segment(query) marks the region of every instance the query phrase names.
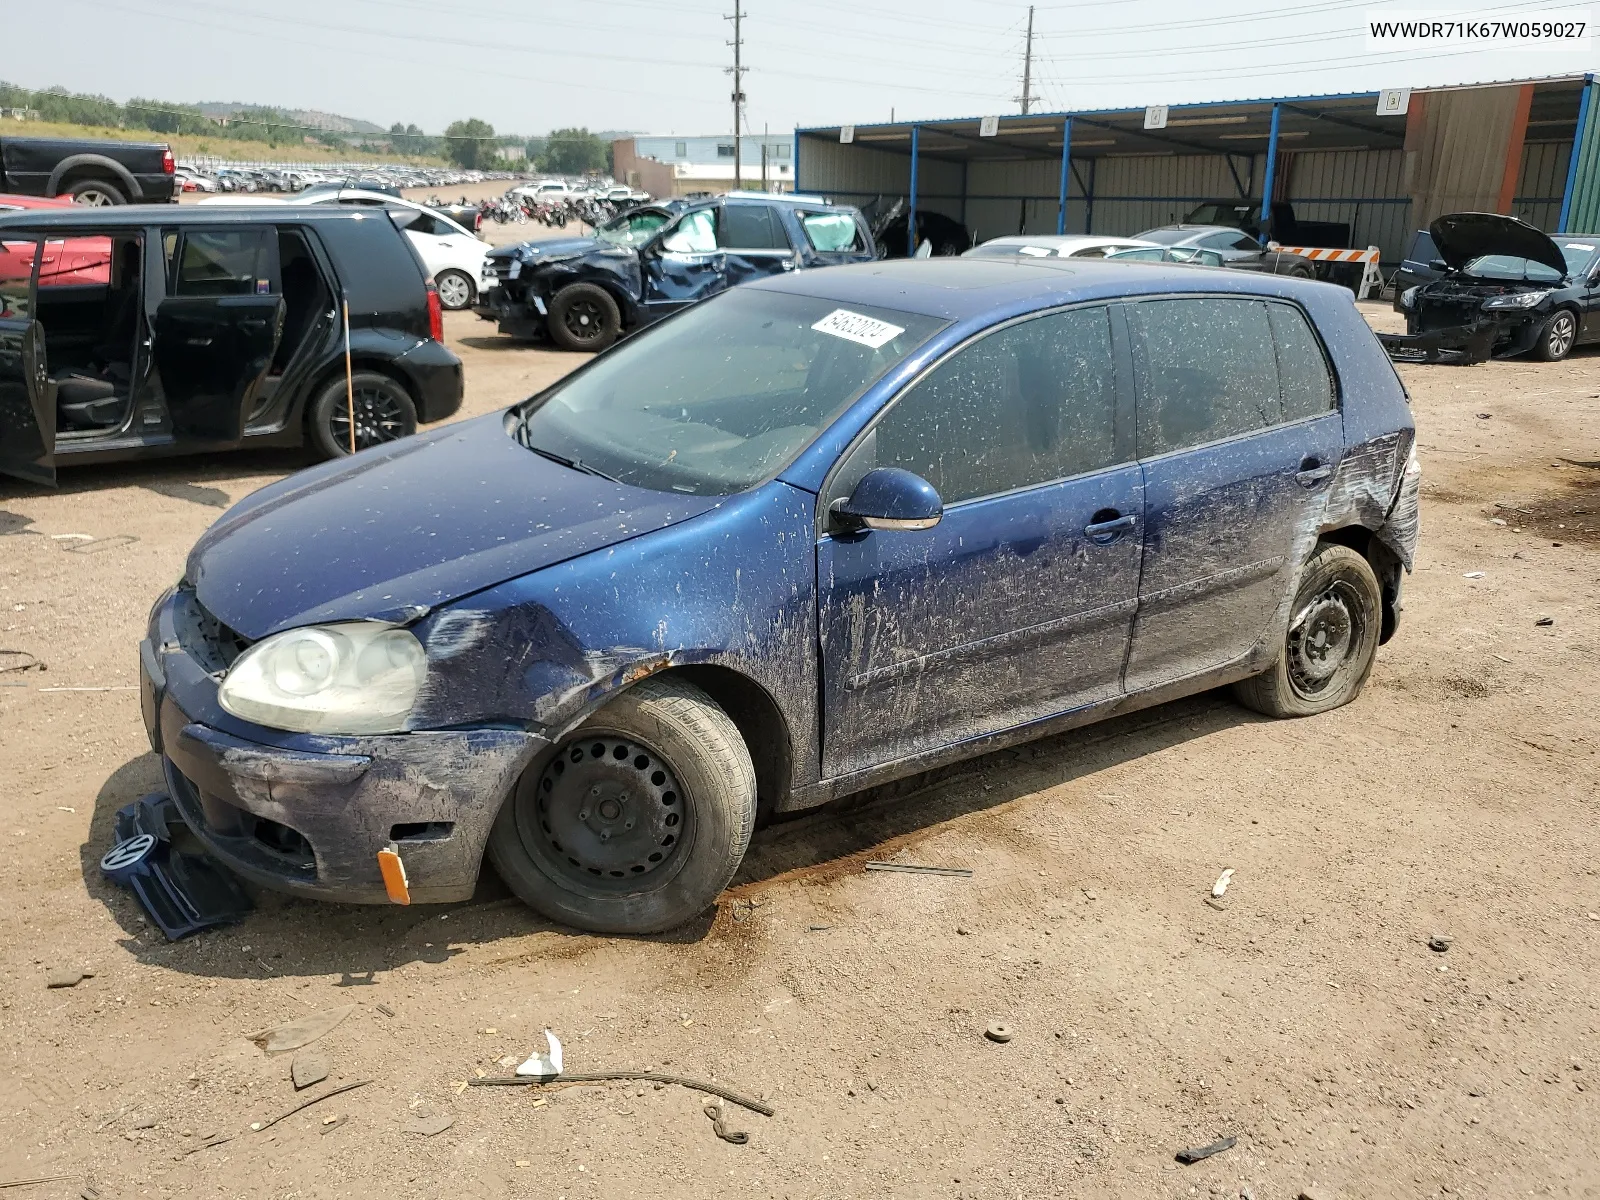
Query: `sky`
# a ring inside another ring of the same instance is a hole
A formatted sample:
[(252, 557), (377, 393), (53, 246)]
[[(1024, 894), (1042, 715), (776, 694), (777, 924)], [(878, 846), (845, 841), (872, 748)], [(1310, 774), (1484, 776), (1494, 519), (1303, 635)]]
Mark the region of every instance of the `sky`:
[[(237, 0), (201, 6), (192, 0), (19, 0), (6, 6), (0, 78), (16, 84), (188, 102), (229, 101), (325, 111), (388, 125), (398, 120), (437, 134), (455, 119), (479, 116), (501, 132), (536, 133), (569, 126), (651, 133), (720, 133), (731, 129), (731, 0), (586, 0), (581, 4), (520, 0)], [(1575, 49), (1373, 49), (1366, 34), (1368, 17), (1425, 12), (1518, 17), (1572, 7), (1553, 0), (1468, 1), (1450, 8), (1368, 0), (1289, 0), (1272, 10), (1240, 0), (1206, 0), (1203, 16), (1183, 0), (1079, 0), (1035, 6), (1034, 112), (1370, 90), (1565, 74), (1600, 68), (1599, 41)], [(746, 132), (789, 132), (803, 126), (1018, 112), (1028, 5), (1007, 0), (744, 0)]]

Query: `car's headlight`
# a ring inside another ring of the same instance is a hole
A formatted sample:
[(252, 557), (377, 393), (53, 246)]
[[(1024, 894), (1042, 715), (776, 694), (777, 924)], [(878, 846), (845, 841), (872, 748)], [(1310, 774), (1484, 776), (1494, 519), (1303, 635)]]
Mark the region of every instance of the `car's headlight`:
[(1552, 293), (1548, 290), (1536, 291), (1509, 294), (1493, 297), (1484, 302), (1482, 307), (1486, 309), (1526, 309), (1536, 307)]
[(1409, 308), (1414, 307), (1417, 294), (1419, 290), (1419, 286), (1414, 286), (1405, 290), (1401, 296), (1401, 303), (1402, 307)]
[(367, 734), (400, 732), (427, 676), (426, 653), (417, 638), (407, 630), (376, 622), (350, 622), (294, 629), (267, 638), (248, 649), (231, 666), (219, 689), (218, 700), (225, 710), (242, 719), (282, 730), (321, 734)]

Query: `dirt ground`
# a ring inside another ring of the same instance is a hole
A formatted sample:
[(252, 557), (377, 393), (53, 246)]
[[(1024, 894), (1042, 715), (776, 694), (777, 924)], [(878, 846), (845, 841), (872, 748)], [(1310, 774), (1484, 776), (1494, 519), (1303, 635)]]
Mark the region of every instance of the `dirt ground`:
[[(266, 896), (243, 924), (170, 945), (97, 869), (116, 809), (160, 784), (138, 715), (136, 649), (150, 601), (180, 574), (186, 550), (228, 504), (302, 464), (292, 452), (67, 470), (55, 492), (0, 481), (0, 647), (36, 654), (49, 668), (0, 674), (0, 1012), (4, 1078), (0, 1180), (67, 1175), (16, 1195), (73, 1198), (88, 1179), (101, 1196), (394, 1197), (1190, 1197), (1600, 1197), (1600, 1024), (1599, 721), (1600, 351), (1562, 363), (1407, 368), (1425, 472), (1422, 543), (1401, 626), (1356, 704), (1311, 721), (1267, 722), (1214, 693), (996, 755), (848, 807), (759, 831), (742, 876), (711, 915), (671, 936), (632, 940), (575, 935), (534, 918), (488, 877), (473, 902), (448, 908), (347, 908)], [(719, 1141), (694, 1091), (621, 1083), (551, 1089), (466, 1088), (540, 1048), (545, 1027), (564, 1039), (568, 1070), (651, 1069), (710, 1080), (771, 1102), (775, 1117), (727, 1109), (749, 1145)], [(469, 371), (468, 415), (518, 399), (575, 366), (576, 357), (513, 345), (468, 314), (446, 326)], [(318, 1042), (335, 1085), (371, 1081), (253, 1133), (297, 1103), (287, 1055), (267, 1057), (245, 1034), (345, 1004), (355, 1011)], [(867, 858), (971, 867), (971, 878), (864, 872)], [(1228, 1136), (1236, 1146), (1189, 1167), (1173, 1153)], [(92, 970), (75, 988), (46, 989), (51, 970)], [(406, 1129), (420, 1115), (454, 1120), (433, 1137)], [(1222, 903), (1207, 902), (1223, 868), (1237, 871)], [(993, 1021), (1014, 1031), (1006, 1045), (984, 1039)]]

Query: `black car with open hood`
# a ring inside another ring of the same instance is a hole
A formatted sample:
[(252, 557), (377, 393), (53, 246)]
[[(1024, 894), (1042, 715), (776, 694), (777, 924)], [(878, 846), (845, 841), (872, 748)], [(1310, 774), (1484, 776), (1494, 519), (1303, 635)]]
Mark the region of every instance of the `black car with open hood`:
[(1560, 234), (1552, 236), (1515, 217), (1489, 213), (1456, 213), (1437, 218), (1428, 229), (1439, 257), (1428, 265), (1443, 273), (1433, 281), (1405, 289), (1397, 300), (1407, 319), (1407, 335), (1379, 335), (1392, 358), (1401, 361), (1470, 363), (1528, 353), (1547, 362), (1562, 359), (1577, 345), (1600, 340), (1600, 234)]

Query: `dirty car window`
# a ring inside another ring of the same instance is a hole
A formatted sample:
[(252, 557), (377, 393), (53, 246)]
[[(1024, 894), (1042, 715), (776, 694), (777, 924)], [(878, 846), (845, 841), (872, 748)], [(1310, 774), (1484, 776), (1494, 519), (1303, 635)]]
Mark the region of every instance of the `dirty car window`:
[(614, 245), (637, 247), (643, 245), (658, 230), (670, 220), (668, 214), (656, 210), (625, 214), (593, 231), (596, 239)]
[(861, 391), (946, 324), (937, 318), (810, 297), (742, 289), (717, 296), (626, 342), (523, 407), (517, 436), (525, 445), (566, 457), (634, 486), (704, 495), (726, 495), (745, 489), (782, 468)]

